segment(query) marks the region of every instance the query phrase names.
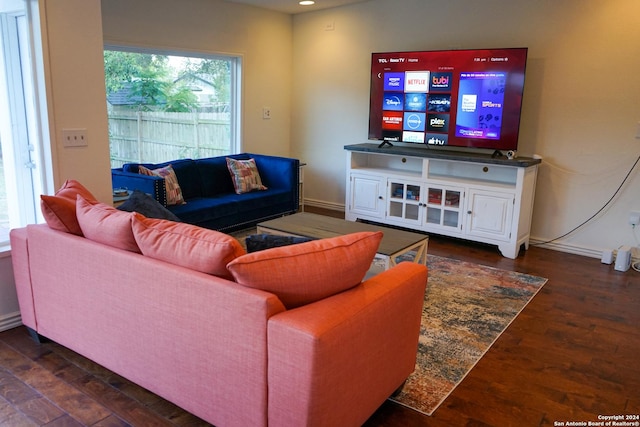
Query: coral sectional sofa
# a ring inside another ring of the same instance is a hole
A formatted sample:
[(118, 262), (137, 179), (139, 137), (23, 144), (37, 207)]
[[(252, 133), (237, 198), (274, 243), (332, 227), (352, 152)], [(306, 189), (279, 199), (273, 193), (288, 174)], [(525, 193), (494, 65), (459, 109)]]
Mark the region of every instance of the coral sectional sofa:
[(123, 376), (217, 426), (360, 426), (397, 389), (414, 369), (427, 273), (425, 266), (406, 262), (362, 282), (381, 238), (382, 232), (353, 234), (249, 253), (228, 234), (179, 222), (147, 218), (138, 213), (121, 211), (95, 200), (78, 182), (69, 182), (54, 196), (43, 197), (43, 210), (47, 223), (11, 230), (12, 261), (23, 323), (34, 332), (69, 348)]
[[(151, 195), (184, 222), (216, 230), (231, 230), (248, 226), (273, 217), (296, 212), (299, 204), (299, 160), (283, 157), (244, 153), (234, 155), (197, 159), (182, 159), (158, 164), (138, 163), (129, 163), (120, 168), (112, 169), (112, 183), (114, 188), (126, 188), (130, 190), (139, 190)], [(254, 159), (261, 185), (242, 189), (233, 178), (228, 166), (228, 159), (246, 161)], [(162, 170), (170, 165), (177, 179), (178, 190), (167, 185), (166, 175), (149, 173)], [(173, 192), (180, 191), (180, 195), (172, 200)]]

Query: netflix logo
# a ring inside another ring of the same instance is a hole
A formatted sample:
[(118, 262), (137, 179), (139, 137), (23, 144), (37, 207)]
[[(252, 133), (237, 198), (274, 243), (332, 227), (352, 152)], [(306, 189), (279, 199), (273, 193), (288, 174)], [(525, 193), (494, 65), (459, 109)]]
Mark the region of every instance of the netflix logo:
[(408, 71), (405, 73), (404, 92), (409, 92), (428, 93), (429, 87), (430, 71)]

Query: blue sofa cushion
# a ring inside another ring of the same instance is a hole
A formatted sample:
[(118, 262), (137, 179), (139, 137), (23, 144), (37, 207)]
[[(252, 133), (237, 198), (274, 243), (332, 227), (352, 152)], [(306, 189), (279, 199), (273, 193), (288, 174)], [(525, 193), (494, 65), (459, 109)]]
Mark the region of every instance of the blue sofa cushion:
[(225, 156), (211, 158), (199, 159), (195, 161), (199, 172), (201, 187), (201, 197), (209, 197), (224, 194), (234, 193), (233, 181), (226, 165), (226, 160)]
[(236, 203), (240, 205), (239, 211), (249, 211), (268, 207), (274, 205), (290, 202), (291, 198), (291, 191), (284, 189), (272, 189), (270, 188), (266, 190), (239, 194), (232, 193), (232, 194), (225, 195), (225, 199)]
[(235, 203), (233, 203), (226, 197), (200, 197), (191, 199), (185, 205), (180, 205), (170, 206), (169, 209), (186, 223), (197, 224), (215, 219), (221, 217), (233, 216), (237, 214), (239, 206)]

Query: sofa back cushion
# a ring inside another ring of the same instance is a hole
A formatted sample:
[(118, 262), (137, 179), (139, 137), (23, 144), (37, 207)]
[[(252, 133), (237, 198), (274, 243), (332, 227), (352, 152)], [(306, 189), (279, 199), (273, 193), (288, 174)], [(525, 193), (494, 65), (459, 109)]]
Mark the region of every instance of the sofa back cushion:
[(212, 197), (217, 195), (234, 193), (234, 188), (233, 181), (228, 170), (225, 157), (217, 157), (201, 159), (196, 160), (200, 177), (202, 192), (202, 197)]
[(45, 195), (41, 195), (41, 210), (44, 218), (48, 226), (53, 229), (70, 233), (77, 235), (82, 236), (83, 234), (77, 219), (76, 210), (76, 200), (78, 195), (89, 201), (96, 201), (95, 197), (85, 187), (75, 180), (67, 180), (59, 190), (57, 190), (54, 196)]
[(225, 278), (231, 279), (231, 275), (226, 267), (227, 264), (246, 252), (235, 238), (220, 232), (195, 226), (190, 224), (181, 223), (160, 219), (147, 218), (135, 212), (132, 224), (133, 235), (142, 252), (146, 256), (205, 273)]
[(77, 198), (76, 207), (77, 219), (83, 234), (86, 238), (97, 242), (128, 251), (140, 253), (140, 250), (134, 238), (131, 225), (131, 221), (134, 213), (121, 211), (111, 206), (102, 203), (89, 201), (79, 195)]
[(230, 262), (227, 266), (236, 282), (248, 287), (264, 290), (276, 294), (287, 309), (298, 307), (336, 294), (359, 284), (370, 267), (382, 237), (383, 232), (359, 232), (346, 235), (260, 251), (241, 256)]

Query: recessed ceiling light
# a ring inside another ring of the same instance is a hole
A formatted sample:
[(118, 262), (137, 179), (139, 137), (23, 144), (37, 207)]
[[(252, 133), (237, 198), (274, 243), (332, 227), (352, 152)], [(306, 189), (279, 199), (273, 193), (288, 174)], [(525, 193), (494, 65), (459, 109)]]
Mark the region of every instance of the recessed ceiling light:
[(299, 4), (303, 6), (306, 6), (315, 4), (315, 1), (309, 0), (304, 0), (299, 2)]

